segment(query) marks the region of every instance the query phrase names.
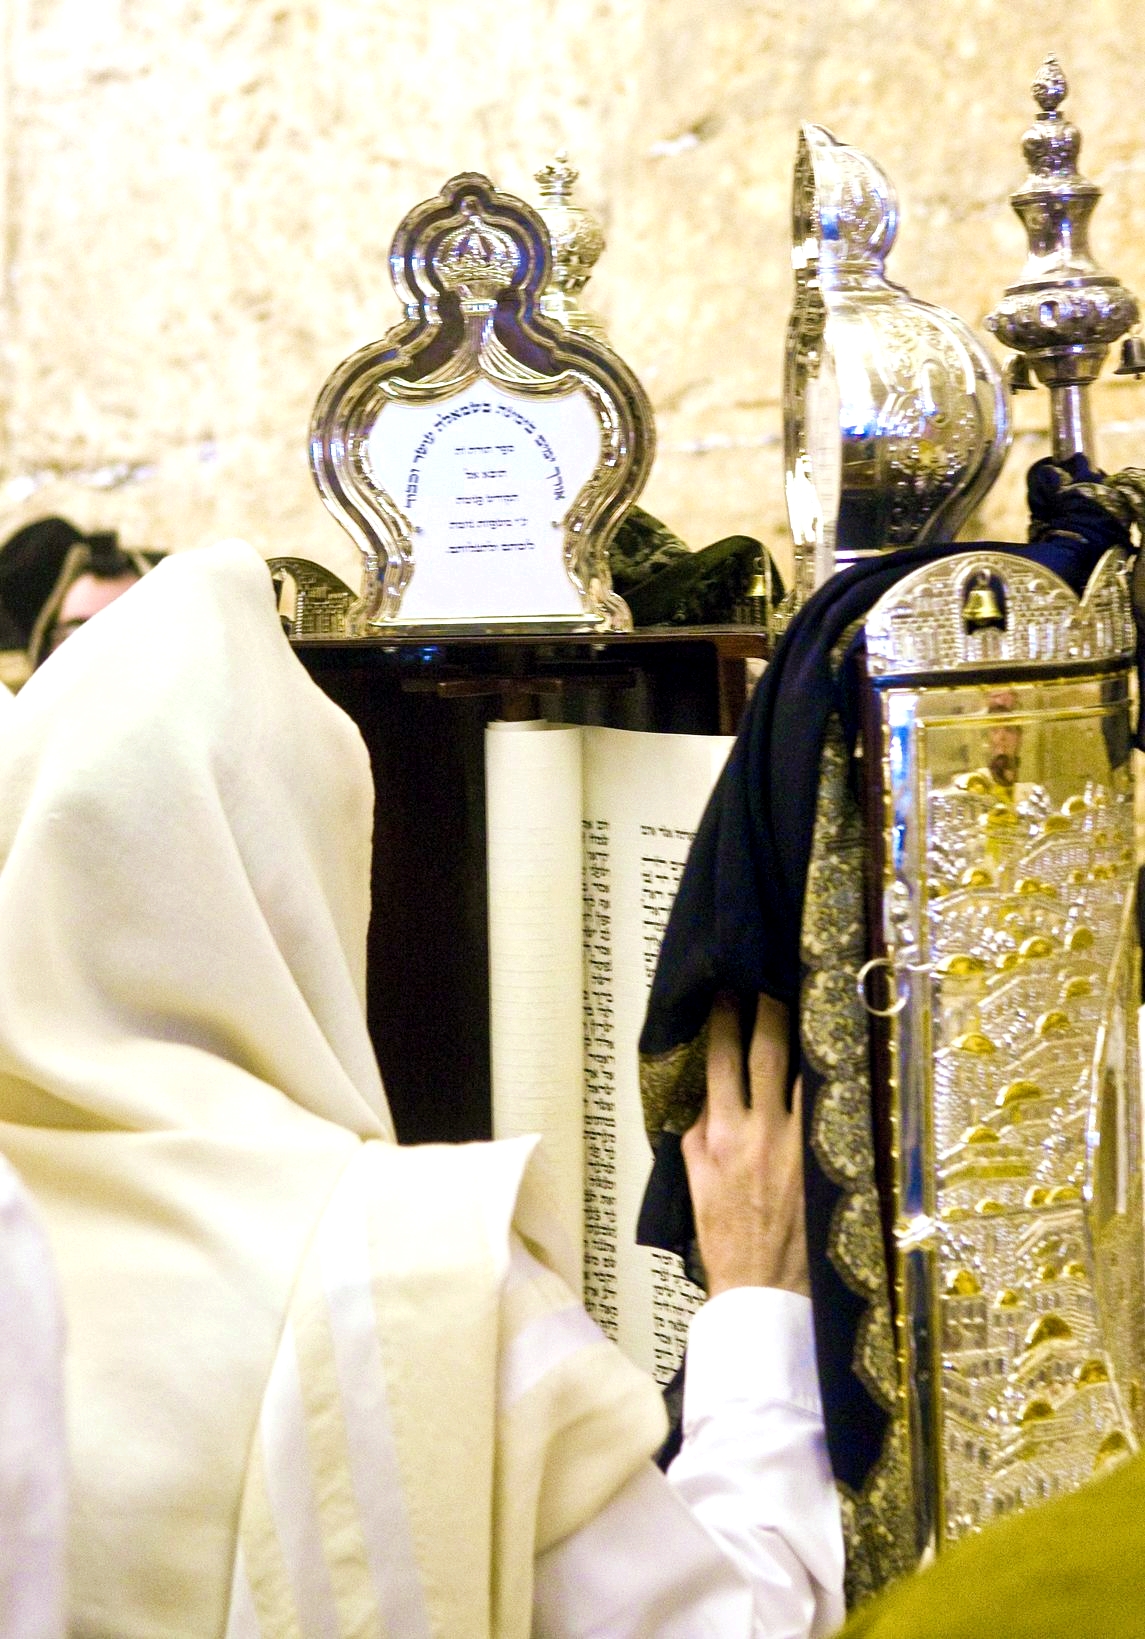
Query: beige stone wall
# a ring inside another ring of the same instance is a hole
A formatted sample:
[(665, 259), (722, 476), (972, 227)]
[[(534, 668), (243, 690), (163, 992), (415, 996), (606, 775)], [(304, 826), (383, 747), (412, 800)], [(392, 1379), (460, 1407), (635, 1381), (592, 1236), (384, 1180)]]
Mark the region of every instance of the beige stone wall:
[[(242, 532), (264, 550), (313, 555), (354, 576), (354, 553), (315, 498), (304, 455), (308, 411), (329, 368), (398, 317), (385, 263), (391, 232), (405, 209), (459, 169), (485, 169), (501, 186), (533, 196), (532, 170), (564, 142), (581, 166), (583, 195), (604, 215), (610, 246), (588, 293), (657, 406), (660, 451), (645, 502), (696, 546), (735, 529), (761, 534), (785, 557), (778, 378), (790, 283), (787, 243), (791, 160), (799, 121), (812, 118), (875, 155), (899, 188), (903, 217), (891, 275), (977, 324), (1021, 266), (1024, 239), (1005, 199), (1023, 172), (1017, 143), (1031, 111), (1027, 86), (1046, 49), (1057, 49), (1074, 88), (1068, 107), (1085, 132), (1084, 168), (1106, 190), (1093, 233), (1097, 256), (1145, 297), (1145, 127), (1134, 69), (1145, 46), (1145, 12), (1124, 0), (965, 0), (953, 7), (903, 0), (420, 0), (4, 0), (0, 137), (4, 158), (0, 467), (0, 534), (45, 510), (66, 510), (84, 525), (118, 526), (131, 543), (175, 547)], [(978, 524), (986, 535), (1021, 531), (1023, 469), (1041, 451), (1046, 399), (1020, 399), (1016, 449)], [(1145, 463), (1145, 390), (1107, 376), (1097, 401), (1104, 464)]]

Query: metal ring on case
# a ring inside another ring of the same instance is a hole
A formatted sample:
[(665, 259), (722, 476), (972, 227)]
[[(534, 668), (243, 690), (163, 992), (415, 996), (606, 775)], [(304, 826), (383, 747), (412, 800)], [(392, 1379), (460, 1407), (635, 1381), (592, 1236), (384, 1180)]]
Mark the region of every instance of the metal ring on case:
[(893, 990), (896, 968), (895, 963), (891, 958), (883, 956), (870, 959), (859, 970), (856, 981), (858, 992), (864, 1008), (871, 1017), (880, 1018), (892, 1018), (901, 1012), (905, 1006), (907, 999), (905, 995), (898, 996), (891, 1006), (884, 1008), (878, 1008), (872, 1005), (867, 995), (867, 979), (872, 972), (879, 969), (885, 970), (888, 976), (888, 981)]

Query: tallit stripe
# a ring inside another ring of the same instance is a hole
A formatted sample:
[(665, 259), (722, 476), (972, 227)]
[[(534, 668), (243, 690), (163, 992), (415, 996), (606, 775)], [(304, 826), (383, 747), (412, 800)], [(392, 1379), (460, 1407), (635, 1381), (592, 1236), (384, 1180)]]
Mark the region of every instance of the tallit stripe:
[(262, 1631), (255, 1605), (254, 1596), (247, 1573), (245, 1555), (241, 1541), (237, 1550), (232, 1582), (228, 1618), (225, 1639), (262, 1639)]
[(244, 1584), (253, 1604), (256, 1632), (264, 1639), (306, 1639), (298, 1619), (292, 1584), (278, 1537), (266, 1485), (266, 1467), (261, 1438), (256, 1435), (249, 1463), (241, 1517), (239, 1554), (232, 1591), (232, 1602), (239, 1589), (237, 1578), (241, 1563)]
[(502, 1410), (508, 1411), (544, 1377), (566, 1359), (586, 1348), (599, 1346), (605, 1339), (599, 1327), (579, 1305), (540, 1316), (531, 1322), (513, 1338), (503, 1356), (500, 1373), (499, 1402)]
[(313, 1479), (316, 1517), (324, 1561), (337, 1611), (338, 1630), (343, 1639), (381, 1639), (385, 1631), (367, 1560), (367, 1549), (351, 1477), (349, 1449), (328, 1310), (317, 1258), (309, 1258), (291, 1311), (299, 1373), (300, 1390), (305, 1410), (305, 1430)]
[(270, 1374), (260, 1420), (260, 1435), (264, 1456), (268, 1500), (278, 1542), (281, 1547), (305, 1639), (341, 1639), (329, 1571), (325, 1561), (308, 1448), (304, 1408), (292, 1323), (288, 1321)]
[(512, 1243), (509, 1270), (502, 1302), (502, 1325), (507, 1337), (500, 1364), (498, 1401), (503, 1412), (508, 1410), (553, 1368), (583, 1348), (598, 1346), (605, 1336), (558, 1276), (539, 1262), (514, 1235)]
[[(500, 1146), (413, 1146), (403, 1152), (376, 1145), (369, 1231), (378, 1344), (384, 1364), (396, 1454), (431, 1631), (449, 1639), (488, 1639), (493, 1555), (493, 1497), (499, 1320), (498, 1298), (508, 1261), (505, 1174), (521, 1154)], [(530, 1608), (512, 1631), (528, 1636)], [(531, 1554), (531, 1544), (510, 1549)]]
[(656, 1449), (665, 1432), (663, 1401), (652, 1383), (610, 1343), (556, 1275), (515, 1240), (502, 1306), (503, 1344), (499, 1378), (500, 1479), (503, 1525), (513, 1533), (528, 1529), (541, 1552), (593, 1516)]
[(359, 1162), (349, 1170), (323, 1218), (316, 1241), (344, 1422), (345, 1456), (358, 1512), (364, 1560), (368, 1567), (378, 1614), (376, 1631), (397, 1639), (428, 1639), (431, 1632), (407, 1513), (386, 1394), (384, 1366), (376, 1332), (368, 1233), (369, 1186), (373, 1180), (369, 1166)]

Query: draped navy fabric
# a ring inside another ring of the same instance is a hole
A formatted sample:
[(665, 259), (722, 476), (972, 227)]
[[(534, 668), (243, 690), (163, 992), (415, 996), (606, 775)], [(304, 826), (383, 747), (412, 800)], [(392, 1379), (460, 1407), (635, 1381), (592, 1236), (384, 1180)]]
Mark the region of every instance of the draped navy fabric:
[[(1092, 500), (1069, 494), (1071, 482), (1095, 479), (1080, 456), (1064, 469), (1042, 461), (1031, 469), (1029, 484), (1034, 539), (1030, 544), (956, 543), (903, 549), (856, 565), (827, 582), (793, 619), (756, 691), (732, 751), (698, 829), (665, 934), (640, 1042), (641, 1057), (662, 1055), (693, 1040), (704, 1025), (716, 995), (731, 992), (750, 1006), (761, 991), (787, 1004), (791, 1023), (790, 1078), (804, 1074), (803, 1108), (809, 1128), (821, 1082), (799, 1047), (800, 935), (824, 736), (830, 715), (839, 716), (850, 749), (858, 730), (858, 625), (882, 595), (912, 570), (939, 558), (979, 548), (1010, 552), (1054, 571), (1080, 596), (1104, 550), (1129, 543), (1129, 531)], [(858, 1492), (882, 1450), (887, 1418), (852, 1370), (857, 1331), (866, 1305), (841, 1279), (827, 1255), (828, 1232), (840, 1190), (819, 1168), (811, 1144), (805, 1140), (806, 1217), (819, 1368), (830, 1456), (836, 1478)], [(679, 1253), (695, 1268), (694, 1229), (678, 1135), (663, 1132), (653, 1139), (655, 1158), (638, 1225), (638, 1241)], [(834, 650), (856, 628), (840, 665)]]

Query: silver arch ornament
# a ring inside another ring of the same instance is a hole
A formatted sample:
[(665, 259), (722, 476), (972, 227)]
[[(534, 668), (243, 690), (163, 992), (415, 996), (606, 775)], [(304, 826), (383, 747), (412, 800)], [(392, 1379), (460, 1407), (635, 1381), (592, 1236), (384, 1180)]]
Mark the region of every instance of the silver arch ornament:
[(466, 173), (406, 214), (393, 239), (390, 274), (407, 316), (380, 340), (359, 350), (334, 370), (315, 403), (309, 442), (311, 468), (324, 503), (355, 541), (363, 560), (361, 595), (349, 614), (350, 635), (432, 630), (461, 632), (630, 630), (632, 617), (611, 585), (607, 545), (646, 480), (655, 447), (652, 409), (634, 373), (604, 341), (570, 330), (543, 313), (540, 300), (551, 278), (551, 251), (545, 224), (534, 209), (475, 173)]

